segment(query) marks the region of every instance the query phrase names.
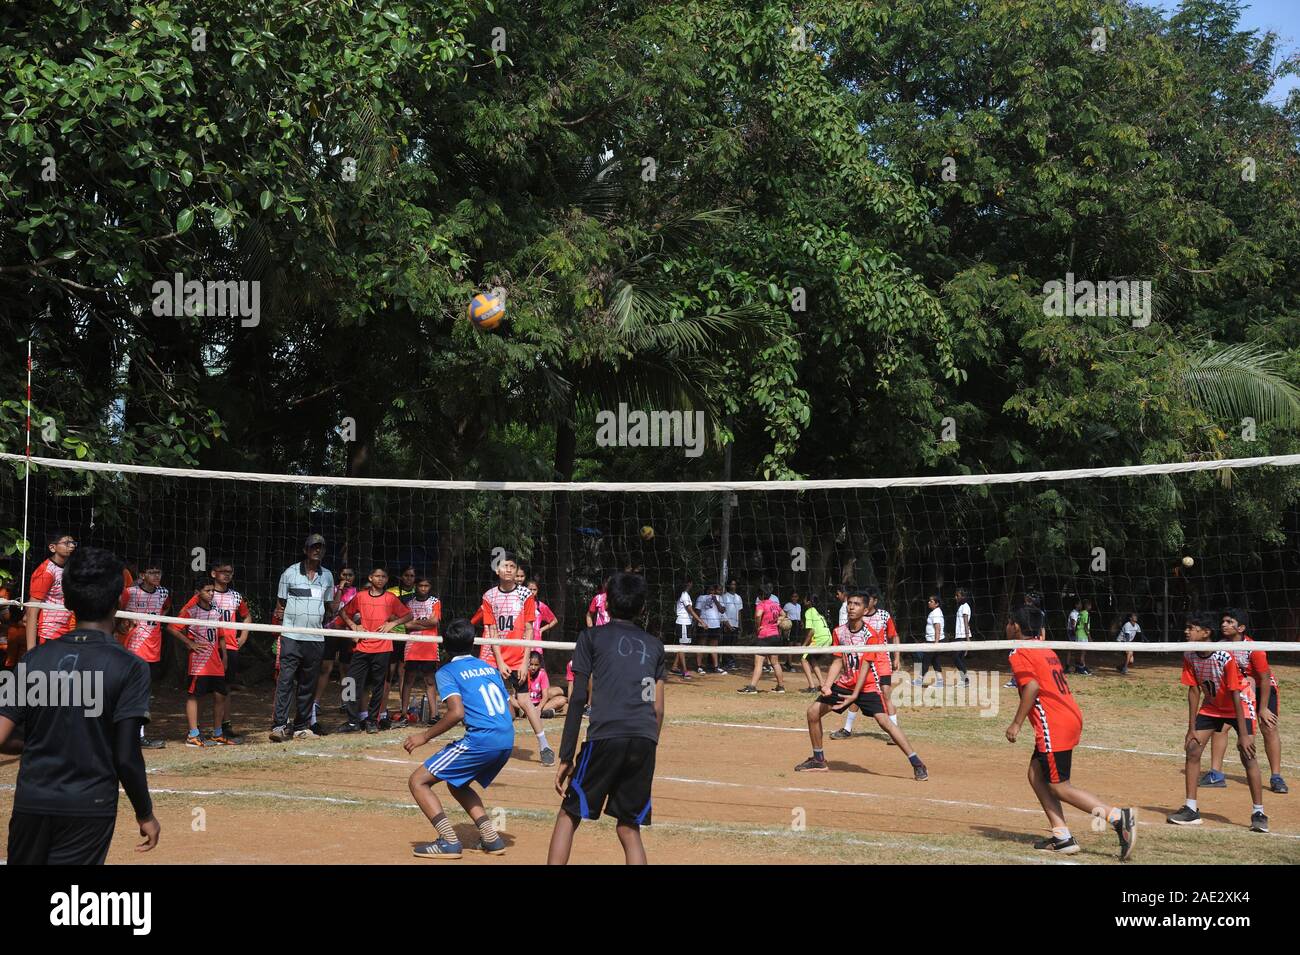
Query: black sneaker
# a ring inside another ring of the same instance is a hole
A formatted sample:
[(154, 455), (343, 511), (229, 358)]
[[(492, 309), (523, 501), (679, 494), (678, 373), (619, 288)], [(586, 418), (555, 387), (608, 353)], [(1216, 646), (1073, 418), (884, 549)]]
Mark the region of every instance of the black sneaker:
[(237, 744), (243, 742), (243, 735), (236, 732), (228, 721), (222, 724), (222, 734), (228, 739), (233, 741)]
[(852, 738), (852, 733), (846, 729), (842, 728), (835, 731), (830, 734), (830, 739), (841, 740)]
[(1120, 818), (1113, 825), (1119, 839), (1120, 847), (1120, 861), (1127, 861), (1131, 856), (1135, 846), (1136, 836), (1137, 812), (1135, 808), (1122, 808)]
[(363, 731), (363, 726), (359, 723), (349, 721), (343, 724), (333, 732), (341, 734), (357, 733)]
[(736, 691), (738, 694), (757, 694), (759, 691), (754, 685), (747, 685)]
[(313, 723), (308, 729), (318, 737), (322, 737), (327, 735), (327, 732), (324, 726), (318, 723)]
[(1172, 824), (1183, 825), (1202, 825), (1202, 820), (1199, 811), (1184, 805), (1179, 811), (1167, 817), (1167, 822)]
[(375, 734), (379, 732), (379, 724), (375, 721), (371, 720), (367, 720), (364, 725), (365, 732), (368, 734)]
[(155, 750), (165, 748), (165, 741), (160, 739), (153, 739), (142, 736), (140, 743), (142, 749), (146, 749)]
[(1250, 831), (1254, 832), (1265, 833), (1269, 833), (1268, 820), (1266, 815), (1261, 812), (1254, 812), (1251, 817)]
[(829, 771), (829, 767), (824, 759), (819, 760), (814, 757), (810, 757), (794, 767), (796, 772), (814, 771), (821, 772)]
[(923, 763), (919, 763), (914, 766), (914, 779), (917, 781), (928, 781), (928, 771), (926, 767)]
[(393, 724), (392, 720), (386, 716), (377, 721), (377, 731), (386, 731), (392, 728)]
[(1053, 836), (1034, 843), (1034, 849), (1043, 850), (1065, 855), (1071, 855), (1077, 853), (1082, 850), (1073, 836), (1067, 839), (1061, 839)]

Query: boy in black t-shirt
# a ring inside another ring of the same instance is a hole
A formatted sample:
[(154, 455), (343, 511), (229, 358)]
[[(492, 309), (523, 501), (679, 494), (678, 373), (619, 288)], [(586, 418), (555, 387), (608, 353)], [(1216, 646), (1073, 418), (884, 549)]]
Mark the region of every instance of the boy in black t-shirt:
[[(160, 827), (153, 815), (140, 745), (141, 728), (149, 718), (149, 666), (114, 639), (115, 614), (122, 591), (123, 562), (107, 551), (87, 546), (69, 556), (62, 579), (66, 607), (77, 616), (78, 628), (29, 652), (22, 661), (24, 690), (0, 706), (0, 752), (21, 754), (8, 841), (8, 864), (103, 864), (115, 829), (119, 781), (133, 805), (143, 841), (136, 851), (148, 851), (158, 843)], [(39, 697), (32, 693), (39, 683), (46, 690)]]
[[(598, 819), (602, 812), (617, 819), (616, 831), (629, 865), (647, 863), (639, 828), (651, 822), (651, 796), (657, 743), (664, 716), (665, 657), (663, 643), (631, 622), (644, 611), (647, 583), (639, 574), (615, 573), (608, 583), (607, 602), (611, 623), (582, 631), (577, 641), (572, 664), (575, 677), (571, 704), (565, 724), (554, 786), (563, 799), (551, 839), (547, 864), (567, 864), (580, 819)], [(593, 698), (587, 735), (575, 767), (574, 757), (587, 698), (588, 676)]]

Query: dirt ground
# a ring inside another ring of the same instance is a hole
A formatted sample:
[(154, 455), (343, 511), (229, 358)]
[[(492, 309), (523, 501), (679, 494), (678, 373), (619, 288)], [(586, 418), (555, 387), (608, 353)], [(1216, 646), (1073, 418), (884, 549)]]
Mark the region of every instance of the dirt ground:
[[(643, 831), (651, 862), (684, 864), (869, 862), (1090, 864), (1117, 861), (1113, 832), (1091, 833), (1087, 815), (1071, 809), (1068, 820), (1084, 851), (1063, 860), (1032, 850), (1047, 822), (1024, 778), (1034, 736), (1027, 725), (1014, 746), (1002, 736), (1016, 706), (1004, 670), (982, 674), (983, 706), (921, 698), (899, 708), (901, 725), (930, 770), (929, 782), (916, 783), (904, 756), (869, 719), (859, 718), (854, 739), (826, 742), (830, 773), (794, 773), (793, 766), (809, 754), (802, 677), (789, 678), (790, 693), (739, 697), (740, 676), (707, 676), (669, 684), (666, 722), (658, 753), (652, 825)], [(485, 798), (509, 845), (506, 855), (491, 857), (468, 850), (459, 863), (414, 859), (410, 845), (434, 837), (406, 788), (410, 772), (442, 744), (438, 741), (410, 756), (401, 748), (402, 731), (273, 744), (266, 740), (268, 688), (237, 691), (232, 700), (236, 723), (248, 736), (243, 747), (185, 748), (182, 696), (167, 687), (156, 694), (154, 732), (168, 739), (167, 749), (145, 753), (163, 837), (157, 851), (141, 856), (130, 809), (124, 796), (110, 863), (227, 863), (536, 864), (543, 861), (559, 799), (553, 788), (554, 772), (539, 765), (536, 741), (524, 722), (518, 722), (515, 756)], [(1300, 795), (1264, 795), (1272, 833), (1249, 833), (1250, 798), (1234, 748), (1227, 758), (1228, 789), (1200, 791), (1203, 827), (1170, 827), (1163, 817), (1181, 806), (1185, 696), (1173, 664), (1145, 664), (1125, 678), (1112, 670), (1070, 680), (1086, 718), (1082, 745), (1074, 754), (1073, 782), (1110, 802), (1139, 807), (1138, 860), (1145, 863), (1300, 863)], [(1300, 786), (1299, 719), (1291, 705), (1300, 689), (1300, 668), (1280, 665), (1284, 772)], [(613, 864), (623, 858), (610, 822), (583, 823), (575, 843), (573, 862)], [(17, 759), (0, 759), (0, 816), (9, 817), (17, 771)], [(467, 847), (478, 842), (473, 825), (448, 797), (445, 801)], [(551, 743), (558, 748), (562, 717), (546, 724)], [(833, 714), (824, 721), (827, 734), (843, 721)]]

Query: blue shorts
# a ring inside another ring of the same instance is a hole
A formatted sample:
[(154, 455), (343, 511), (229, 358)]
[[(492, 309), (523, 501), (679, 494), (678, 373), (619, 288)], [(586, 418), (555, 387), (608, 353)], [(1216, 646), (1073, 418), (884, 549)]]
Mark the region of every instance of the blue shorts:
[(434, 777), (456, 787), (462, 787), (476, 781), (483, 787), (490, 785), (511, 757), (512, 748), (485, 750), (474, 747), (462, 739), (450, 744), (426, 760), (422, 766)]

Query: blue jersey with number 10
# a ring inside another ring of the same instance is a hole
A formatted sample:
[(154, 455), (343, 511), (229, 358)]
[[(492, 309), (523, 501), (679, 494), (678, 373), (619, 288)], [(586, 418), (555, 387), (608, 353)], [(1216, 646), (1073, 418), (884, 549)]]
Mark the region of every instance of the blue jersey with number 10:
[(474, 656), (457, 656), (437, 670), (436, 678), (438, 693), (444, 700), (452, 696), (460, 696), (464, 710), (465, 742), (476, 749), (508, 749), (513, 746), (514, 738), (513, 720), (509, 707), (506, 688), (497, 669)]

